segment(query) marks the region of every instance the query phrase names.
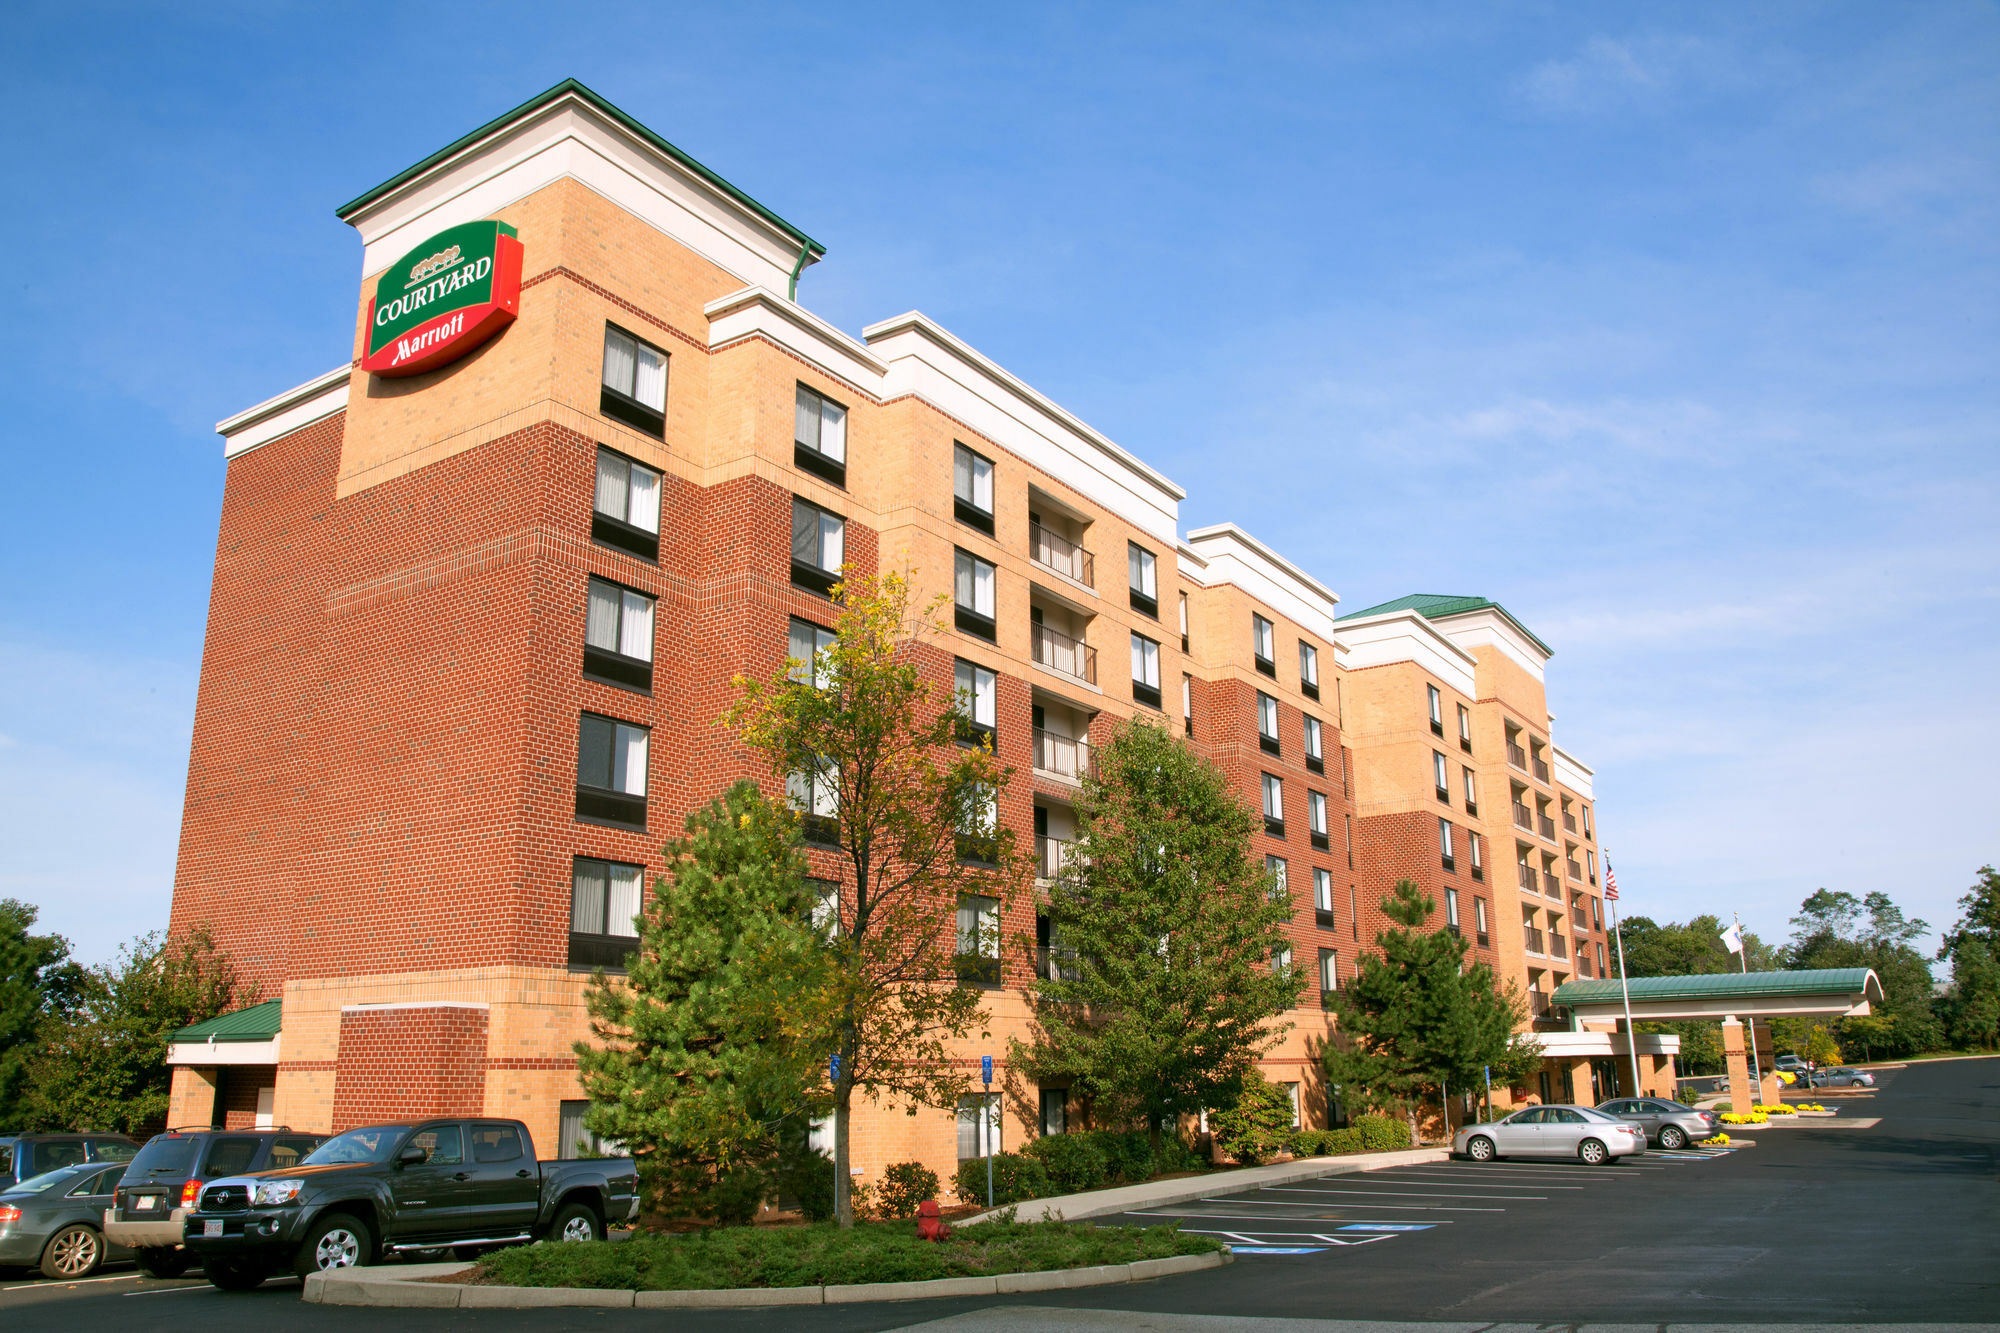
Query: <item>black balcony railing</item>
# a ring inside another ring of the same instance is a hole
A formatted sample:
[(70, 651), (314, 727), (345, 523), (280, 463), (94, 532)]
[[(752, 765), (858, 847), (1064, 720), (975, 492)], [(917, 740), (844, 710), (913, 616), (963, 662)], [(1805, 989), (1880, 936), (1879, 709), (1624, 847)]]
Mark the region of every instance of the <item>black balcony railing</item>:
[(1566, 831), (1573, 833), (1577, 832), (1578, 828), (1576, 817), (1571, 813), (1565, 811), (1561, 816), (1563, 825)]
[(1550, 782), (1550, 770), (1547, 762), (1536, 756), (1532, 761), (1533, 774), (1539, 782), (1546, 783)]
[(1527, 807), (1515, 801), (1512, 805), (1512, 816), (1514, 825), (1526, 832), (1532, 832), (1534, 827), (1532, 814)]
[(1526, 751), (1516, 743), (1509, 741), (1506, 746), (1507, 757), (1510, 765), (1525, 772), (1528, 768), (1528, 761)]
[(1551, 957), (1561, 959), (1567, 958), (1566, 938), (1557, 933), (1551, 932), (1548, 937), (1548, 952)]
[(1550, 841), (1555, 841), (1555, 824), (1547, 815), (1537, 815), (1537, 826), (1541, 837)]
[(1546, 950), (1543, 933), (1540, 929), (1532, 926), (1524, 926), (1523, 930), (1524, 942), (1524, 947), (1528, 953), (1540, 956), (1546, 956)]
[(1581, 883), (1583, 879), (1583, 872), (1581, 866), (1572, 860), (1566, 862), (1566, 871), (1569, 879)]
[(1536, 892), (1538, 888), (1537, 876), (1533, 867), (1524, 863), (1517, 863), (1517, 868), (1520, 888), (1530, 892)]
[(1094, 685), (1097, 678), (1097, 651), (1085, 643), (1042, 624), (1032, 624), (1032, 652), (1034, 661), (1053, 670)]
[(1094, 587), (1094, 558), (1089, 551), (1035, 522), (1030, 523), (1030, 556), (1034, 561), (1085, 586)]

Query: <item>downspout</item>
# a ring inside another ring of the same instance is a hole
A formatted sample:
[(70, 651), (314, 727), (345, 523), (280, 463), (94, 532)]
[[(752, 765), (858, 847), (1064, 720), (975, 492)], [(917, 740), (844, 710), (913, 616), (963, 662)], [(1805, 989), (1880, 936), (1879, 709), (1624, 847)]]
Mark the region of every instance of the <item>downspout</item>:
[(796, 263), (790, 274), (788, 292), (788, 300), (795, 302), (800, 275), (810, 256), (811, 242), (808, 240), (803, 243)]

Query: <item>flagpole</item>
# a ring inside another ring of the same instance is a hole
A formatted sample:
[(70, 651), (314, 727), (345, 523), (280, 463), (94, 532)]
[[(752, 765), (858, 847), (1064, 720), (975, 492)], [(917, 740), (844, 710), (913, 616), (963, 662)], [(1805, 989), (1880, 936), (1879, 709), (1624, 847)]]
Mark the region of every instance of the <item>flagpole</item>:
[[(1621, 987), (1633, 1083), (1631, 1096), (1638, 1097), (1643, 1095), (1640, 1079), (1635, 1026), (1633, 1022), (1629, 991), (1629, 979), (1622, 942), (1622, 932), (1616, 905), (1618, 897), (1606, 895), (1614, 930), (1621, 977)], [(1606, 862), (1607, 880), (1615, 884), (1607, 855)]]

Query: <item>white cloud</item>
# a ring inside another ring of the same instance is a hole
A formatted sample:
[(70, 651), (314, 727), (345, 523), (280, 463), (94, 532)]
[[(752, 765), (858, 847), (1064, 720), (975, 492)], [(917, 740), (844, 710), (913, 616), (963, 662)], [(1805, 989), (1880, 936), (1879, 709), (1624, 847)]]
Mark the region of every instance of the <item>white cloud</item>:
[(1707, 43), (1687, 37), (1652, 36), (1620, 40), (1601, 35), (1590, 37), (1573, 57), (1541, 61), (1518, 80), (1517, 91), (1533, 106), (1548, 114), (1577, 114), (1655, 101), (1703, 70), (1714, 58)]

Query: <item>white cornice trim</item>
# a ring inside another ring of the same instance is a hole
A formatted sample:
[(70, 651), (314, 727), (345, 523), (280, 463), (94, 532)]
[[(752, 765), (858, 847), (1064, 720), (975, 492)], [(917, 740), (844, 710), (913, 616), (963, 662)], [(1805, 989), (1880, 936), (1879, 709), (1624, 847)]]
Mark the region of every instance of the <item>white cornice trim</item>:
[(764, 287), (749, 287), (706, 304), (704, 312), (710, 322), (709, 344), (712, 351), (746, 337), (762, 335), (833, 376), (850, 383), (877, 399), (882, 397), (888, 366), (862, 342), (799, 305)]
[(1553, 774), (1557, 782), (1587, 799), (1594, 800), (1594, 771), (1561, 747), (1552, 743), (1551, 747), (1554, 757)]
[(1355, 670), (1407, 661), (1433, 673), (1439, 680), (1469, 698), (1477, 698), (1476, 679), (1477, 659), (1416, 611), (1405, 609), (1340, 621), (1336, 646), (1345, 652), (1344, 667)]
[[(763, 217), (572, 92), (542, 105), (377, 199), (347, 219), (364, 240), (363, 277), (375, 275), (429, 235), (450, 226), (487, 217), (562, 178), (576, 180), (746, 283), (784, 288), (800, 252), (798, 243)], [(522, 236), (532, 266), (537, 238)]]
[(1522, 634), (1516, 625), (1496, 608), (1481, 609), (1438, 618), (1435, 622), (1440, 631), (1458, 643), (1470, 645), (1492, 645), (1539, 681), (1544, 679), (1549, 654)]
[(218, 422), (215, 429), (224, 439), (224, 457), (230, 458), (345, 409), (348, 403), (351, 367), (344, 365)]
[(280, 1033), (269, 1041), (257, 1042), (171, 1042), (165, 1063), (171, 1066), (208, 1066), (275, 1065), (279, 1063), (282, 1037)]
[(341, 1013), (369, 1011), (443, 1009), (490, 1010), (490, 1003), (443, 1000), (422, 1000), (420, 1001), (358, 1003), (342, 1005)]
[(1210, 587), (1210, 581), (1207, 575), (1207, 560), (1193, 547), (1183, 540), (1176, 543), (1177, 567), (1179, 574), (1188, 581), (1200, 587)]
[(1206, 581), (1233, 583), (1267, 606), (1329, 642), (1334, 639), (1338, 594), (1232, 522), (1190, 531), (1185, 544), (1204, 561)]

